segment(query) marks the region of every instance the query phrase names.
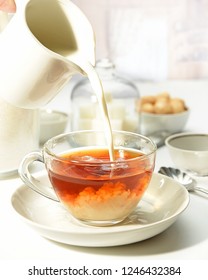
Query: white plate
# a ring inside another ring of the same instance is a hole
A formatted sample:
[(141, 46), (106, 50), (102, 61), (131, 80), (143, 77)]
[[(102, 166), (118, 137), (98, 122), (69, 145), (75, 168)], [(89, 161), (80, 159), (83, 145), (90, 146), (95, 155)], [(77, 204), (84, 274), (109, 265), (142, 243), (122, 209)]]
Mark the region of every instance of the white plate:
[[(49, 239), (62, 243), (80, 246), (100, 247), (115, 246), (138, 242), (154, 236), (162, 232), (175, 222), (177, 218), (185, 209), (189, 202), (189, 195), (187, 191), (183, 186), (172, 179), (160, 174), (154, 174), (147, 191), (138, 205), (137, 209), (123, 222), (114, 226), (108, 227), (94, 227), (83, 224), (72, 218), (70, 214), (62, 207), (60, 203), (52, 201), (36, 193), (27, 187), (22, 186), (16, 190), (12, 197), (12, 205), (14, 209), (21, 217), (24, 221), (41, 235)], [(38, 178), (47, 183), (46, 175)]]

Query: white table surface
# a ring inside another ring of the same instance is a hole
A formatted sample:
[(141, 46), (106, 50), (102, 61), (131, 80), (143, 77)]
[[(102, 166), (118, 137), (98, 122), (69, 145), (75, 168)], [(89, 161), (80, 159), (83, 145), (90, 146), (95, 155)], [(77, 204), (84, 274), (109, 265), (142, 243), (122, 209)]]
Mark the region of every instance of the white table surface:
[[(208, 260), (208, 198), (195, 194), (190, 193), (190, 203), (188, 207), (171, 227), (162, 233), (150, 239), (137, 243), (124, 246), (103, 248), (89, 248), (79, 247), (61, 244), (48, 240), (40, 236), (23, 222), (16, 214), (11, 207), (11, 197), (15, 190), (22, 184), (20, 180), (16, 175), (11, 177), (0, 180), (0, 219), (1, 223), (0, 230), (0, 259), (9, 260), (30, 260), (34, 259), (43, 260), (53, 260), (57, 259), (62, 260), (72, 259), (77, 261), (84, 260), (118, 260), (162, 260)], [(204, 132), (208, 133), (208, 81), (192, 81), (188, 82), (180, 81), (177, 82), (173, 81), (164, 83), (137, 83), (142, 95), (154, 94), (163, 91), (169, 91), (172, 95), (183, 98), (192, 111), (186, 129), (188, 131)], [(69, 112), (69, 97), (68, 88), (65, 88), (47, 107), (58, 109)], [(160, 166), (174, 166), (168, 154), (166, 147), (158, 148), (157, 155), (155, 172), (157, 172)], [(208, 177), (198, 180), (204, 187), (208, 189)]]

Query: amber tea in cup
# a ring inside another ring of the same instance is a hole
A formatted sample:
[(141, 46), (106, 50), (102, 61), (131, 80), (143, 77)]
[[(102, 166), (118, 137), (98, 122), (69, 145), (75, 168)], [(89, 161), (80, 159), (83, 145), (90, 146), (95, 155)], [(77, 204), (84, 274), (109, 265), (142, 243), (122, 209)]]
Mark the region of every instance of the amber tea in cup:
[[(103, 132), (89, 131), (79, 131), (58, 136), (53, 138), (46, 143), (43, 149), (43, 155), (38, 152), (32, 153), (25, 157), (20, 167), (19, 172), (21, 177), (25, 183), (40, 193), (55, 200), (60, 201), (67, 210), (78, 220), (90, 225), (103, 226), (116, 224), (122, 221), (134, 210), (148, 186), (153, 172), (155, 159), (156, 145), (148, 138), (134, 133), (126, 132), (113, 132), (114, 146), (114, 154), (115, 160), (111, 161)], [(55, 195), (51, 196), (44, 187), (38, 185), (35, 179), (29, 174), (28, 167), (34, 160), (44, 161)]]

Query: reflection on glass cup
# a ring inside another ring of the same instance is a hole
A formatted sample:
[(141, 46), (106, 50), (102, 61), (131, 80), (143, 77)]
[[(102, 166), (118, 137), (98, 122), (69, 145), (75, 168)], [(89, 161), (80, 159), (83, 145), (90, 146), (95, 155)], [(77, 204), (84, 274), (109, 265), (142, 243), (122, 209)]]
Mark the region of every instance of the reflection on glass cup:
[[(156, 149), (155, 145), (149, 138), (134, 133), (113, 131), (115, 161), (110, 161), (107, 145), (105, 143), (105, 137), (103, 131), (78, 131), (56, 136), (45, 143), (42, 152), (34, 152), (27, 155), (23, 160), (20, 166), (19, 171), (20, 176), (25, 183), (34, 190), (47, 197), (62, 203), (72, 216), (81, 221), (90, 225), (104, 226), (111, 225), (121, 222), (134, 210), (148, 186), (154, 169)], [(29, 172), (29, 166), (35, 161), (40, 161), (44, 163), (48, 173), (53, 189), (42, 186)]]

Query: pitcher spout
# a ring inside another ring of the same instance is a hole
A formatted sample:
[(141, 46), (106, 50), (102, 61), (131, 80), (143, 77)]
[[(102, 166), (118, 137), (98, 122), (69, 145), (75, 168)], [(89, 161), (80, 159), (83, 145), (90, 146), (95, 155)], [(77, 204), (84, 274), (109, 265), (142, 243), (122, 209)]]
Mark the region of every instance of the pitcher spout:
[(68, 0), (30, 0), (26, 6), (25, 11), (26, 22), (30, 30), (37, 40), (47, 48), (52, 51), (64, 57), (68, 57), (77, 52), (87, 61), (94, 65), (95, 63), (95, 42), (93, 30), (88, 20), (78, 7)]
[[(1, 84), (0, 96), (8, 102), (16, 106), (26, 108), (39, 108), (47, 103), (56, 96), (56, 95), (76, 72), (84, 73), (76, 62), (82, 60), (95, 66), (95, 43), (94, 34), (90, 23), (80, 9), (69, 0), (17, 0), (17, 12), (4, 30), (1, 37), (0, 52), (0, 86)], [(79, 57), (78, 61), (74, 57)]]

